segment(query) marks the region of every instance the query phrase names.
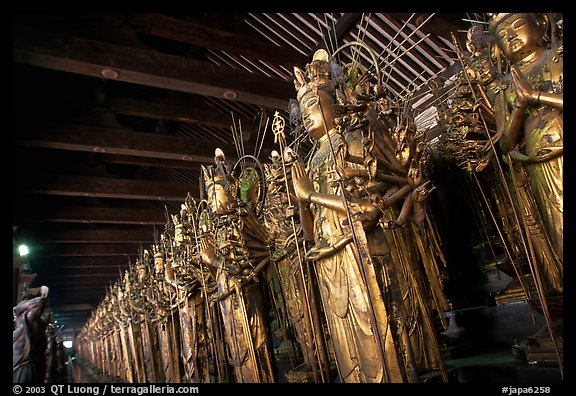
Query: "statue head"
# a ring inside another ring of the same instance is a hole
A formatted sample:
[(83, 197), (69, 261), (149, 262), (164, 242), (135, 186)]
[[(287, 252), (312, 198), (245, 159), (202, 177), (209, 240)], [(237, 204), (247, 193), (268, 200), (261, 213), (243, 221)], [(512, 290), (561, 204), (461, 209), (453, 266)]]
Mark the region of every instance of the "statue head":
[(164, 260), (161, 247), (160, 245), (153, 245), (154, 258), (154, 262), (155, 274), (158, 276), (163, 276), (164, 270)]
[[(135, 268), (137, 276), (138, 282), (138, 283), (143, 284), (147, 278), (148, 275), (147, 270), (147, 265), (143, 259), (137, 259), (136, 262)], [(147, 252), (147, 250), (144, 251)]]
[(297, 67), (294, 67), (295, 79), (295, 87), (297, 91), (297, 98), (303, 123), (306, 130), (312, 138), (318, 139), (334, 127), (333, 119), (334, 115), (332, 108), (334, 103), (336, 79), (331, 70), (330, 57), (326, 50), (320, 49), (314, 55), (312, 62), (306, 65), (306, 72)]
[(524, 59), (529, 55), (538, 51), (539, 49), (546, 48), (546, 38), (548, 26), (548, 22), (547, 18), (544, 14), (524, 13), (490, 13), (489, 30), (497, 44), (508, 61), (514, 64)]
[(216, 156), (215, 159), (216, 164), (209, 166), (201, 165), (205, 189), (207, 196), (207, 201), (211, 209), (215, 213), (220, 214), (225, 213), (231, 209), (233, 205), (237, 187), (235, 182), (231, 180), (231, 176), (227, 174), (223, 157)]

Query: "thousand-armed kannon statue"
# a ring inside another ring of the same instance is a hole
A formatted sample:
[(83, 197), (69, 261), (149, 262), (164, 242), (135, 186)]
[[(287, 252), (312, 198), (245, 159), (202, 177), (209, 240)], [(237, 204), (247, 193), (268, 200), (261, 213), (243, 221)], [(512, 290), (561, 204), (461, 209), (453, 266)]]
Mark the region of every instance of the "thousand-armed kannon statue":
[[(447, 163), (454, 164), (471, 181), (478, 209), (491, 215), (482, 224), (492, 221), (504, 259), (501, 267), (515, 279), (495, 297), (496, 305), (517, 299), (528, 302), (547, 319), (545, 328), (531, 340), (529, 353), (547, 353), (561, 358), (563, 275), (562, 29), (556, 14), (488, 14), (485, 26), (471, 27), (464, 48), (454, 42), (461, 69), (437, 94), (437, 134), (435, 138), (417, 122), (411, 104), (391, 95), (385, 87), (378, 57), (361, 41), (350, 42), (332, 51), (317, 49), (308, 65), (294, 66), (294, 97), (287, 110), (289, 124), (277, 111), (270, 126), (277, 145), (266, 160), (239, 151), (234, 163), (218, 148), (213, 163), (201, 167), (200, 198), (186, 197), (179, 213), (168, 215), (165, 229), (111, 289), (78, 337), (75, 345), (80, 358), (97, 368), (102, 381), (216, 383), (336, 382), (357, 383), (454, 382), (455, 370), (445, 364), (447, 313), (453, 309), (447, 290), (446, 255), (439, 215), (430, 202), (443, 176), (437, 172)], [(352, 49), (373, 60), (370, 68), (338, 62), (340, 52)]]

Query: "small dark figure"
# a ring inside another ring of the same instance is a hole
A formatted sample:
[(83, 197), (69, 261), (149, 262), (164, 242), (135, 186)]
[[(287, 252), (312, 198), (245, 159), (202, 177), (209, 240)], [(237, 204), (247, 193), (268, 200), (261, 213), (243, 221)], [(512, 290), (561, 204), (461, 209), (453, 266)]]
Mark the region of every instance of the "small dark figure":
[(47, 346), (46, 330), (48, 322), (43, 319), (42, 315), (47, 305), (48, 287), (41, 285), (40, 292), (40, 296), (23, 301), (13, 308), (14, 321), (13, 340), (13, 383), (43, 383), (45, 378), (45, 372), (46, 366), (45, 353)]

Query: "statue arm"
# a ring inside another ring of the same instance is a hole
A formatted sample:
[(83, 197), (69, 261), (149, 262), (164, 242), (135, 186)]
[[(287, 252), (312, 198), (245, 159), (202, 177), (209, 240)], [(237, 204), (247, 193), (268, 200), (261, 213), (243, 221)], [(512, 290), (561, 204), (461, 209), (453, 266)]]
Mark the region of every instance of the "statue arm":
[(537, 103), (548, 105), (555, 107), (563, 111), (563, 95), (553, 93), (545, 92), (538, 92), (535, 101)]
[(522, 101), (517, 101), (511, 114), (509, 119), (505, 123), (501, 138), (499, 144), (501, 150), (505, 155), (512, 150), (517, 144), (520, 139), (520, 136), (522, 132), (522, 126), (525, 116), (525, 111), (528, 105)]
[(314, 233), (314, 218), (309, 203), (298, 200), (300, 221), (305, 239), (313, 243), (315, 242)]
[[(347, 208), (345, 203), (341, 196), (316, 192), (313, 185), (301, 163), (295, 162), (292, 167), (292, 177), (296, 196), (299, 202), (313, 203), (334, 210), (343, 214), (347, 212)], [(371, 203), (360, 201), (356, 206), (362, 211), (367, 212), (371, 212), (375, 210), (375, 208)]]

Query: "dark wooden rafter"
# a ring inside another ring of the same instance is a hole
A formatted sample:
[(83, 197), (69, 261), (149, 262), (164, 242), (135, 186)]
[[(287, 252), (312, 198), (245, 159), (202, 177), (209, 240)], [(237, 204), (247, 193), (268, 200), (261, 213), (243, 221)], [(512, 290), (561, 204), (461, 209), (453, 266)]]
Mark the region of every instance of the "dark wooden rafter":
[[(91, 269), (103, 269), (107, 270), (114, 268), (129, 266), (130, 264), (126, 257), (118, 256), (81, 256), (75, 257), (66, 256), (62, 257), (43, 257), (41, 261), (41, 267), (36, 270), (40, 271), (44, 270), (52, 273), (56, 269), (74, 270)], [(141, 248), (150, 250), (150, 244), (144, 244)], [(131, 265), (135, 264), (134, 259)]]
[(113, 244), (109, 243), (103, 244), (95, 244), (91, 243), (87, 244), (73, 243), (75, 244), (44, 244), (40, 250), (39, 248), (37, 254), (45, 257), (48, 256), (139, 256), (139, 248), (138, 244), (128, 244), (124, 243), (120, 244)]
[(102, 162), (112, 164), (132, 165), (150, 167), (172, 168), (189, 169), (200, 169), (198, 163), (196, 162), (181, 160), (174, 160), (170, 159), (135, 156), (128, 156), (112, 154), (102, 154), (98, 156)]
[(138, 84), (203, 95), (235, 100), (274, 109), (286, 109), (292, 94), (293, 84), (289, 81), (225, 67), (172, 55), (164, 54), (155, 51), (124, 47), (107, 43), (76, 37), (72, 35), (51, 32), (34, 28), (19, 26), (14, 32), (13, 58), (14, 62), (102, 78), (103, 77)]
[[(68, 281), (83, 281), (84, 286), (100, 282), (102, 289), (101, 291), (104, 291), (105, 285), (109, 280), (115, 282), (128, 267), (119, 267), (115, 268), (111, 268), (107, 272), (103, 272), (91, 270), (82, 270), (76, 271), (68, 270), (62, 271), (67, 275), (64, 277), (70, 279), (61, 279)], [(60, 280), (55, 276), (49, 273), (42, 274), (42, 278), (48, 280), (51, 282), (56, 282)], [(94, 276), (94, 280), (89, 278)], [(82, 289), (77, 291), (82, 292)]]
[[(424, 29), (430, 21), (422, 25), (423, 21), (416, 24), (414, 16), (410, 21), (414, 28), (404, 26), (404, 21), (400, 21), (394, 18), (388, 18), (388, 20), (395, 28), (381, 20), (372, 22), (383, 32), (385, 32), (398, 43), (402, 43), (402, 47), (409, 53), (394, 52), (394, 55), (384, 54), (385, 63), (390, 62), (397, 57), (401, 56), (401, 62), (395, 62), (392, 68), (400, 68), (409, 77), (409, 81), (403, 84), (409, 83), (418, 73), (426, 68), (433, 72), (440, 70), (438, 65), (447, 64), (446, 60), (438, 58), (438, 54), (433, 51), (423, 43), (417, 48), (411, 46), (423, 38), (418, 34), (413, 34), (414, 29), (418, 29), (423, 36), (429, 33)], [(403, 70), (408, 67), (412, 68), (415, 71)], [(389, 48), (392, 50), (396, 47), (392, 44)], [(420, 52), (418, 48), (422, 48), (424, 54)]]
[[(144, 100), (124, 98), (113, 98), (108, 105), (108, 109), (115, 113), (142, 117), (205, 125), (229, 129), (232, 123), (230, 114), (224, 114), (216, 110), (202, 101), (201, 97), (189, 94), (176, 93), (166, 98), (151, 100)], [(248, 132), (256, 129), (256, 123), (252, 120), (245, 118), (239, 117)]]
[(113, 198), (170, 201), (184, 202), (189, 192), (198, 201), (199, 193), (199, 188), (197, 184), (191, 183), (175, 183), (162, 181), (146, 180), (120, 179), (100, 177), (78, 176), (46, 174), (42, 175), (30, 175), (26, 182), (17, 187), (18, 191), (41, 194)]
[(117, 243), (121, 244), (132, 243), (151, 243), (154, 239), (153, 230), (151, 226), (146, 228), (132, 229), (112, 229), (108, 228), (88, 229), (64, 229), (60, 228), (42, 229), (38, 230), (33, 233), (33, 243), (74, 244), (84, 243), (107, 244)]
[(41, 210), (30, 209), (24, 213), (18, 214), (21, 218), (21, 222), (44, 223), (48, 222), (71, 223), (106, 224), (129, 224), (152, 225), (164, 225), (166, 221), (165, 211), (161, 209), (119, 208), (97, 207), (66, 207), (62, 208), (44, 208)]
[[(42, 124), (29, 125), (21, 124), (16, 139), (16, 144), (21, 146), (59, 149), (148, 157), (192, 162), (197, 163), (213, 163), (215, 149), (220, 148), (231, 155), (236, 152), (235, 144), (206, 140), (196, 140), (179, 137), (117, 129), (80, 125), (58, 125)], [(248, 147), (253, 151), (252, 145)]]
[(147, 49), (154, 49), (142, 42), (137, 32), (125, 23), (125, 16), (121, 14), (109, 14), (87, 13), (71, 14), (43, 13), (45, 14), (26, 15), (14, 16), (15, 23), (27, 23), (31, 20), (52, 31), (69, 33), (79, 37), (121, 45), (127, 47)]
[(129, 14), (127, 18), (128, 25), (138, 32), (173, 40), (188, 43), (196, 46), (219, 50), (247, 57), (247, 58), (261, 60), (290, 67), (306, 62), (305, 57), (290, 48), (284, 48), (265, 42), (260, 38), (248, 36), (244, 34), (222, 30), (190, 21), (159, 14)]
[[(111, 267), (104, 272), (96, 272), (92, 270), (82, 270), (79, 272), (74, 272), (69, 269), (63, 269), (59, 271), (70, 275), (70, 279), (60, 279), (50, 276), (50, 274), (42, 274), (43, 279), (48, 279), (51, 283), (47, 286), (66, 286), (67, 292), (88, 293), (97, 292), (99, 287), (101, 294), (105, 289), (109, 280), (113, 282), (120, 278), (120, 274), (130, 267), (126, 264), (125, 266), (115, 267)], [(106, 279), (90, 279), (90, 277), (95, 275)]]

